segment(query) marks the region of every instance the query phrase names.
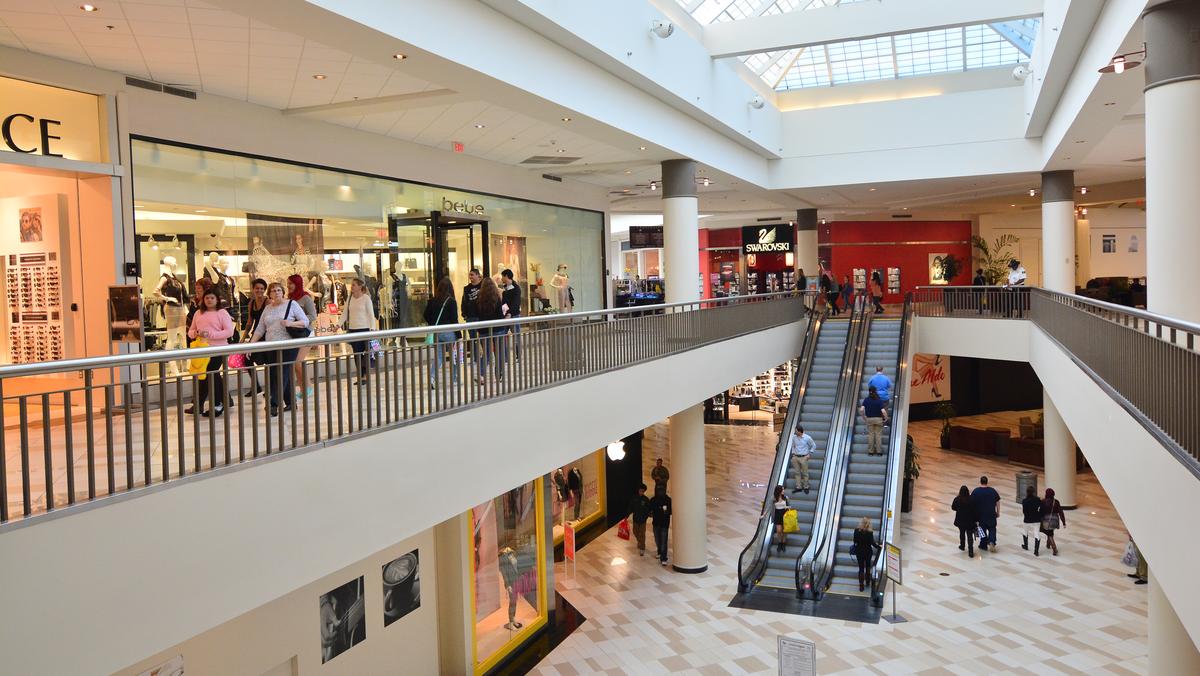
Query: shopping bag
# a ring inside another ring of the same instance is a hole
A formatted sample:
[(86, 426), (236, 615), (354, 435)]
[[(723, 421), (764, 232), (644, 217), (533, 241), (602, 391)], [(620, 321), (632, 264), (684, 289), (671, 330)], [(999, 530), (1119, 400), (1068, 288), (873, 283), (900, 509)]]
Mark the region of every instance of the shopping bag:
[(785, 533), (794, 533), (799, 531), (798, 516), (796, 509), (789, 509), (784, 512), (783, 519), (783, 529)]
[[(188, 361), (188, 372), (197, 377), (198, 380), (205, 380), (209, 362), (209, 357), (203, 357), (201, 358), (193, 358)], [(197, 338), (192, 341), (190, 346), (194, 348), (200, 348), (209, 346), (207, 342), (204, 338)]]
[(1128, 567), (1137, 567), (1137, 555), (1135, 547), (1132, 541), (1128, 541), (1124, 554), (1121, 559), (1122, 564)]
[(631, 532), (629, 520), (626, 518), (621, 521), (618, 526), (618, 538), (625, 540), (629, 540), (631, 536)]
[(238, 369), (248, 367), (249, 363), (245, 354), (236, 353), (228, 356), (227, 363), (230, 368)]
[(379, 353), (382, 349), (381, 342), (377, 339), (371, 339), (368, 344), (369, 351), (372, 353)]

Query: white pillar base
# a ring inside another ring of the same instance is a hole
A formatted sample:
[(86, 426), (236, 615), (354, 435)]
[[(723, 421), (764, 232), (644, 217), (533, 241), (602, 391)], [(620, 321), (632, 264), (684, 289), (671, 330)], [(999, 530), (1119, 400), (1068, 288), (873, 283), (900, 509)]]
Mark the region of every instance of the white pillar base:
[(1075, 442), (1065, 422), (1044, 389), (1043, 394), (1045, 488), (1052, 488), (1055, 492), (1055, 497), (1065, 509), (1076, 507), (1076, 465)]
[(696, 405), (671, 416), (669, 423), (669, 438), (671, 461), (670, 493), (672, 497), (672, 517), (671, 528), (674, 570), (685, 573), (700, 573), (707, 570), (707, 501), (703, 405)]

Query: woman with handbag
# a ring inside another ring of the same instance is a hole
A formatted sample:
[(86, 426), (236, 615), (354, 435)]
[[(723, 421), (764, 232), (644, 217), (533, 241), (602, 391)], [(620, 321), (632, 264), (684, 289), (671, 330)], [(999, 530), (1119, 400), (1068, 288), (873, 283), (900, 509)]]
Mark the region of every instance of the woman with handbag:
[[(282, 341), (308, 336), (309, 318), (296, 301), (285, 298), (283, 286), (278, 283), (271, 283), (268, 288), (268, 303), (255, 327), (252, 342), (265, 341)], [(281, 405), (287, 410), (291, 410), (293, 401), (293, 365), (298, 353), (296, 347), (269, 352), (268, 385), (270, 396), (270, 414), (276, 416)]]
[[(268, 302), (267, 295), (268, 282), (261, 278), (255, 278), (251, 284), (251, 296), (247, 305), (247, 312), (243, 318), (242, 334), (244, 342), (250, 342), (254, 331)], [(243, 396), (250, 398), (262, 393), (262, 385), (258, 382), (257, 369), (251, 367), (250, 371), (252, 386)], [(264, 354), (260, 352), (253, 352), (247, 355), (248, 366), (266, 365)]]
[(870, 579), (870, 566), (873, 560), (876, 550), (881, 549), (875, 538), (869, 517), (863, 517), (854, 532), (851, 554), (857, 560), (860, 591), (864, 591)]
[[(294, 338), (308, 337), (312, 335), (311, 329), (315, 324), (318, 313), (314, 299), (305, 289), (303, 277), (297, 273), (287, 277), (287, 297), (302, 309), (307, 319), (306, 332), (301, 336), (299, 331), (290, 332)], [(305, 346), (297, 349), (297, 353), (294, 360), (294, 381), (298, 386), (305, 381), (302, 374), (306, 358), (311, 350), (311, 346)], [(314, 387), (310, 384), (303, 391), (298, 393), (298, 397), (312, 396)], [(288, 389), (289, 394), (292, 389)]]
[(784, 516), (789, 508), (789, 504), (788, 500), (784, 494), (784, 487), (778, 484), (775, 488), (772, 502), (773, 506), (773, 511), (774, 527), (777, 545), (777, 549), (780, 554), (784, 553), (786, 548), (786, 535), (784, 531)]
[[(351, 281), (351, 295), (343, 315), (342, 324), (348, 333), (361, 333), (369, 331), (376, 326), (376, 319), (372, 300), (362, 279), (356, 278)], [(371, 359), (367, 352), (368, 340), (351, 341), (351, 346), (355, 355), (359, 377), (354, 385), (366, 385), (368, 377), (368, 371)]]
[[(429, 326), (446, 326), (457, 325), (458, 309), (451, 280), (444, 276), (438, 283), (434, 297), (428, 300), (424, 312), (424, 319)], [(444, 360), (446, 344), (451, 344), (452, 384), (457, 387), (459, 380), (459, 363), (454, 345), (459, 337), (458, 330), (445, 330), (427, 334), (427, 343), (436, 345), (436, 356), (430, 363), (429, 372), (430, 388), (435, 389), (437, 380), (437, 373)]]
[[(208, 346), (226, 345), (235, 332), (233, 321), (227, 311), (221, 306), (215, 289), (211, 284), (203, 295), (188, 329), (189, 339), (203, 338)], [(199, 399), (186, 409), (185, 413), (191, 414), (199, 407), (201, 415), (222, 416), (226, 402), (225, 378), (222, 372), (225, 360), (224, 356), (218, 355), (208, 359), (205, 378), (199, 382)], [(211, 393), (211, 402), (207, 412), (203, 404), (209, 397)]]
[(1053, 555), (1058, 556), (1058, 550), (1054, 536), (1055, 531), (1061, 527), (1066, 528), (1065, 513), (1059, 501), (1055, 497), (1054, 489), (1047, 488), (1042, 503), (1042, 519), (1041, 532), (1047, 536), (1047, 545)]

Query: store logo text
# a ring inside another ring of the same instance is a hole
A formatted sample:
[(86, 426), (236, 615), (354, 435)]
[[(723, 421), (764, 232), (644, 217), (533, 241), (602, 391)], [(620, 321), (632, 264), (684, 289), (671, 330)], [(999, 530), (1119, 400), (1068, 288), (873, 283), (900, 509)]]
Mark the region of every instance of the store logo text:
[(23, 124), (36, 125), (40, 132), (40, 154), (46, 156), (63, 157), (62, 154), (52, 152), (50, 146), (51, 140), (61, 140), (61, 137), (51, 134), (51, 125), (57, 126), (61, 125), (61, 121), (44, 118), (37, 119), (30, 115), (22, 113), (14, 113), (4, 118), (0, 125), (0, 133), (6, 146), (14, 152), (28, 154), (39, 153), (39, 147), (27, 148), (21, 147), (14, 137), (14, 124), (19, 121)]

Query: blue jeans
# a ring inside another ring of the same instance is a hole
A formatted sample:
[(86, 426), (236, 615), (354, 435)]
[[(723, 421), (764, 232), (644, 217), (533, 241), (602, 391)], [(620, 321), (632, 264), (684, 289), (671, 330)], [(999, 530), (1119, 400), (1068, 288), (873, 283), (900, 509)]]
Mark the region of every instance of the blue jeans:
[(282, 405), (286, 409), (292, 409), (293, 377), (293, 365), (299, 351), (295, 348), (270, 352), (267, 374), (269, 385), (271, 407), (276, 408)]
[(477, 359), (479, 376), (484, 377), (487, 373), (489, 361), (494, 361), (497, 380), (503, 378), (508, 354), (508, 328), (492, 328), (490, 329), (480, 329), (478, 333), (480, 340), (479, 354)]
[(429, 375), (431, 384), (436, 383), (437, 379), (437, 373), (444, 361), (447, 343), (451, 345), (452, 383), (457, 384), (459, 381), (459, 364), (458, 359), (453, 350), (453, 345), (457, 340), (455, 332), (441, 332), (435, 334), (436, 356), (430, 364)]

